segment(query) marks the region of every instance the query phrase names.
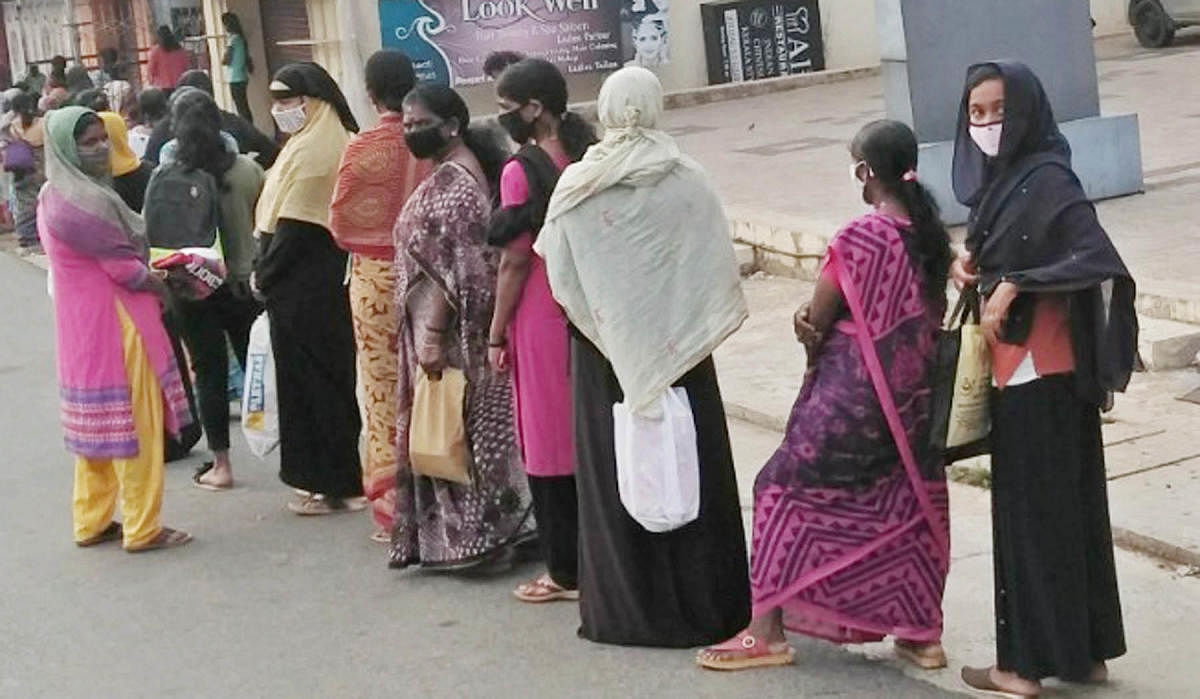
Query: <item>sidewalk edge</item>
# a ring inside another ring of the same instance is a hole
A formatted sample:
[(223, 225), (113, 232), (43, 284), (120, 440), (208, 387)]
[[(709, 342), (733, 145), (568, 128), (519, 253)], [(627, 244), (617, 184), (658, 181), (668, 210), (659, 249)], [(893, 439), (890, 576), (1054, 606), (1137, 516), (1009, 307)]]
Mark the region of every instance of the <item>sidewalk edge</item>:
[[(881, 66), (875, 65), (833, 70), (828, 70), (750, 81), (711, 85), (668, 92), (664, 96), (664, 108), (670, 110), (761, 96), (821, 85), (851, 81), (881, 75)], [(570, 106), (572, 110), (593, 121), (597, 120), (597, 103), (593, 101), (575, 103)]]
[[(1150, 536), (1145, 535), (1115, 525), (1111, 527), (1114, 545), (1123, 550), (1147, 556), (1171, 565), (1188, 566), (1200, 568), (1200, 554)], [(735, 419), (752, 424), (758, 427), (782, 433), (786, 430), (786, 418), (770, 415), (734, 402), (725, 401), (725, 409), (727, 418)], [(973, 484), (962, 482), (964, 486), (985, 490)]]

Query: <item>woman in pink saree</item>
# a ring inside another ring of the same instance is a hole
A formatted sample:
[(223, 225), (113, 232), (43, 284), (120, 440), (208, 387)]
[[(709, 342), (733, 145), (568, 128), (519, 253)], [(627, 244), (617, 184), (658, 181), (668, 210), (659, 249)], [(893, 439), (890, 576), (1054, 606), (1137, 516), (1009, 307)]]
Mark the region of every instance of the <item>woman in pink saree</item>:
[(726, 642), (701, 651), (696, 660), (704, 667), (727, 671), (789, 663), (795, 655), (784, 634), (784, 629), (839, 643), (863, 643), (895, 637), (898, 655), (923, 668), (943, 667), (941, 600), (949, 564), (948, 501), (940, 454), (929, 446), (931, 382), (950, 259), (949, 240), (930, 195), (916, 179), (917, 143), (909, 127), (897, 122), (881, 121), (867, 125), (852, 142), (852, 177), (875, 210), (849, 223), (832, 240), (812, 304), (797, 314), (796, 333), (809, 350), (810, 368), (791, 415), (783, 444), (757, 476), (750, 575), (754, 616), (748, 628)]

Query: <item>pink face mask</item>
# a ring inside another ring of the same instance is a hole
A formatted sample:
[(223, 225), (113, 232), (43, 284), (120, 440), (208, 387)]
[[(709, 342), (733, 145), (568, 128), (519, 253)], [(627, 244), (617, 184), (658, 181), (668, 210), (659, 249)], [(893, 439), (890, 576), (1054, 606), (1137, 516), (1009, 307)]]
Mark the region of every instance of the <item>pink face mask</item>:
[(981, 125), (969, 124), (969, 135), (981, 151), (989, 157), (995, 157), (999, 154), (1003, 129), (1003, 121), (999, 121)]

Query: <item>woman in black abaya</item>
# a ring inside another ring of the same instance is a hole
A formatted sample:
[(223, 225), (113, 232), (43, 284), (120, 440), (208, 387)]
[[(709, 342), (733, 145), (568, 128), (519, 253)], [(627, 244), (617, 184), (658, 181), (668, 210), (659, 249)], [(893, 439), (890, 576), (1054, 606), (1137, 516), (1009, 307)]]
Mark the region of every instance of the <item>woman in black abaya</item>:
[(288, 507), (299, 515), (321, 515), (364, 508), (358, 450), (360, 421), (355, 392), (355, 349), (348, 293), (343, 284), (348, 255), (335, 244), (328, 229), (329, 210), (342, 151), (357, 125), (338, 86), (324, 69), (312, 62), (284, 66), (271, 83), (272, 113), (281, 131), (292, 134), (269, 172), (257, 205), (255, 219), (263, 245), (251, 283), (265, 296), (275, 362), (280, 420), (281, 480), (303, 494)]
[(970, 208), (966, 256), (955, 263), (954, 276), (961, 283), (977, 283), (986, 300), (982, 327), (992, 347), (995, 390), (992, 407), (992, 478), (997, 656), (992, 668), (963, 668), (963, 680), (973, 688), (1036, 697), (1042, 678), (1055, 677), (1068, 682), (1101, 682), (1108, 678), (1105, 662), (1126, 652), (1107, 503), (1100, 411), (1128, 383), (1138, 343), (1133, 281), (1103, 228), (1071, 167), (1071, 150), (1056, 124), (1049, 102), (1037, 77), (1021, 63), (992, 62), (971, 67), (962, 103), (954, 162), (954, 187), (957, 198)]

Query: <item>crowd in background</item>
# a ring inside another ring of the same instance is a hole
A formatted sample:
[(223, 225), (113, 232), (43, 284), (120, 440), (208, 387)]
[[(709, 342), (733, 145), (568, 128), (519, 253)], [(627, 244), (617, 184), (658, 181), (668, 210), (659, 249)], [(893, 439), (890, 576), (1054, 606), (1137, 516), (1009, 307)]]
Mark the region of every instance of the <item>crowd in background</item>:
[[(809, 352), (809, 369), (780, 447), (756, 479), (749, 556), (713, 352), (748, 316), (721, 203), (703, 170), (662, 129), (663, 87), (648, 69), (629, 66), (607, 77), (597, 99), (600, 130), (570, 110), (566, 81), (554, 64), (505, 51), (488, 58), (499, 110), (495, 123), (485, 126), (449, 86), (417, 83), (411, 61), (396, 50), (372, 55), (364, 73), (379, 125), (362, 131), (337, 83), (315, 62), (285, 66), (268, 85), (282, 146), (248, 122), (246, 41), (234, 16), (226, 63), (239, 115), (218, 108), (209, 76), (172, 56), (179, 46), (164, 34), (151, 58), (151, 85), (136, 94), (111, 56), (102, 61), (101, 82), (56, 60), (50, 76), (6, 94), (5, 139), (28, 147), (10, 197), (22, 245), (43, 245), (50, 257), (66, 445), (75, 455), (74, 535), (80, 547), (118, 541), (135, 553), (186, 544), (191, 536), (159, 524), (164, 458), (198, 421), (213, 455), (193, 476), (195, 486), (218, 493), (233, 489), (227, 383), (231, 360), (245, 366), (251, 325), (265, 311), (274, 360), (280, 427), (280, 479), (295, 492), (286, 507), (302, 517), (371, 510), (371, 539), (387, 546), (389, 567), (488, 573), (539, 557), (547, 569), (512, 592), (527, 604), (579, 600), (582, 637), (607, 644), (704, 648), (695, 660), (707, 669), (734, 670), (793, 662), (785, 629), (845, 644), (895, 638), (897, 654), (923, 668), (943, 667), (941, 597), (949, 567), (949, 508), (941, 452), (928, 448), (933, 374), (949, 279), (982, 292), (996, 375), (992, 439), (997, 547), (997, 663), (963, 675), (972, 687), (1034, 696), (1043, 677), (1103, 682), (1107, 660), (1124, 652), (1099, 441), (1099, 410), (1128, 380), (1136, 338), (1131, 281), (1070, 168), (1070, 156), (1037, 78), (1019, 63), (973, 66), (964, 92), (955, 162), (955, 192), (974, 210), (966, 250), (954, 251), (930, 194), (917, 179), (917, 139), (904, 123), (867, 124), (850, 144), (851, 180), (869, 210), (835, 235), (812, 301), (796, 314), (795, 332)], [(681, 397), (691, 418), (698, 483), (698, 509), (684, 525), (657, 532), (630, 514), (619, 477), (617, 403), (645, 421), (661, 420), (667, 396)], [(410, 458), (415, 398), (430, 382), (465, 381), (462, 416), (469, 451), (465, 479), (421, 475)], [(220, 271), (216, 287), (192, 294), (159, 271), (164, 255), (183, 250), (194, 268)]]

